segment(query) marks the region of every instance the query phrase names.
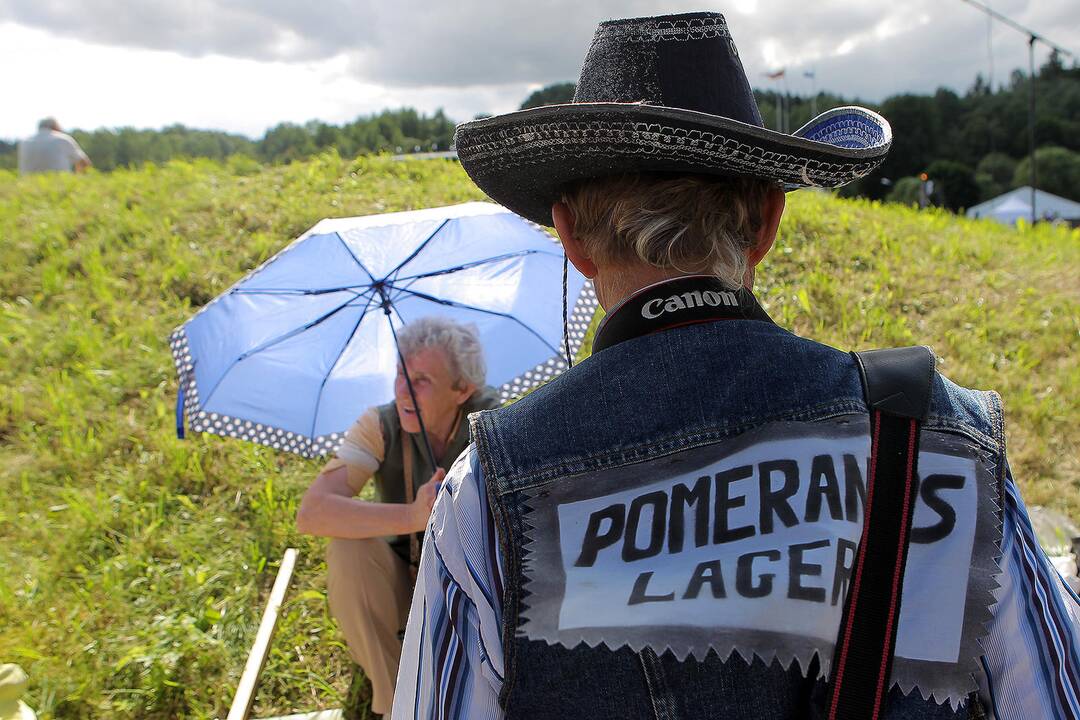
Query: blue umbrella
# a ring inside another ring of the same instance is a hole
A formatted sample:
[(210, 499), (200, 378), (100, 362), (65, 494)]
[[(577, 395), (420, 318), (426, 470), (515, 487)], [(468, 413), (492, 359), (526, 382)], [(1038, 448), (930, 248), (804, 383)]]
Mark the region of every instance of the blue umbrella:
[[(372, 216), (324, 220), (206, 306), (171, 335), (171, 347), (179, 375), (177, 430), (182, 438), (185, 424), (193, 431), (236, 437), (314, 458), (335, 450), (345, 431), (365, 407), (390, 401), (399, 357), (395, 330), (421, 316), (443, 316), (477, 325), (488, 368), (488, 381), (508, 400), (565, 370), (562, 295), (563, 253), (555, 240), (539, 227), (495, 204), (477, 203)], [(597, 304), (591, 284), (571, 267), (567, 287), (570, 354), (577, 352)]]

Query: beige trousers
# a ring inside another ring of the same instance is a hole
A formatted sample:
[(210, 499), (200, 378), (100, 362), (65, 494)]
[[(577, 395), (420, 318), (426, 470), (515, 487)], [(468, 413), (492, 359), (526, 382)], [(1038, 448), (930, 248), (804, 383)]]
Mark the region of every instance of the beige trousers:
[(371, 682), (373, 690), (372, 709), (373, 713), (389, 715), (391, 711), (401, 649), (399, 633), (406, 625), (410, 606), (412, 588), (407, 564), (381, 538), (361, 539), (347, 539), (331, 538), (327, 549), (328, 595), (330, 610), (340, 627), (353, 660), (361, 667)]

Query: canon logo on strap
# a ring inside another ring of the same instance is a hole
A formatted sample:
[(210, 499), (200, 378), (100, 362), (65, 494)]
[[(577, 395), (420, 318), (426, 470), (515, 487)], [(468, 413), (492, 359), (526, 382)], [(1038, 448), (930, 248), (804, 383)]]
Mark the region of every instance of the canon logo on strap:
[(722, 305), (731, 306), (739, 306), (735, 292), (706, 290), (702, 291), (694, 290), (665, 298), (653, 298), (645, 302), (641, 308), (641, 315), (646, 319), (656, 319), (666, 312), (673, 312), (705, 306), (717, 307)]

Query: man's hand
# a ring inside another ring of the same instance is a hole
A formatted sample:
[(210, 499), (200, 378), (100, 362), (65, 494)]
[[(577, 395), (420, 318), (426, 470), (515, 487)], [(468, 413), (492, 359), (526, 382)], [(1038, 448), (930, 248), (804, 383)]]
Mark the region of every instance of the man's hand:
[(419, 532), (425, 530), (435, 501), (443, 479), (446, 473), (444, 469), (440, 468), (435, 471), (430, 480), (419, 487), (414, 502), (409, 505), (410, 532)]

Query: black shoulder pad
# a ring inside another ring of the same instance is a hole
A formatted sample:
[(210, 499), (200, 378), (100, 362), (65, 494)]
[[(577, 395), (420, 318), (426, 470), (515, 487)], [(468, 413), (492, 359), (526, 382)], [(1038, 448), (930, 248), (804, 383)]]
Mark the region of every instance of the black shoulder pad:
[(869, 408), (900, 417), (924, 420), (929, 410), (932, 382), (935, 370), (934, 355), (927, 346), (914, 346), (900, 348), (852, 352), (860, 371), (864, 392)]

